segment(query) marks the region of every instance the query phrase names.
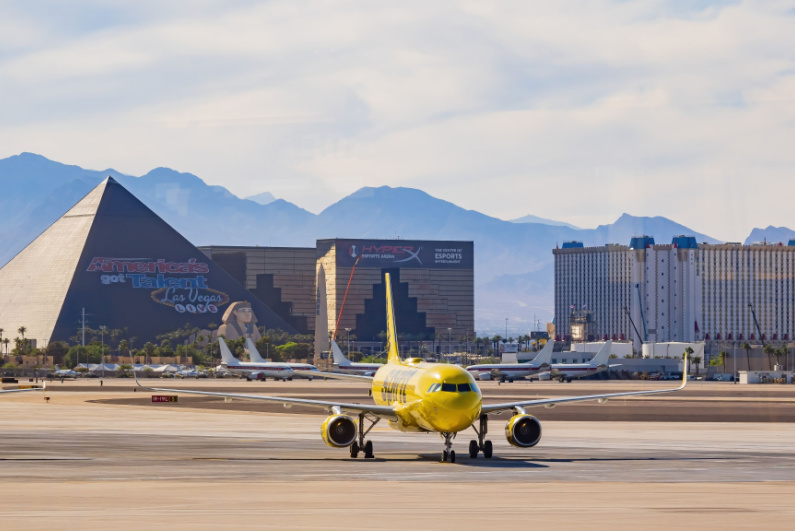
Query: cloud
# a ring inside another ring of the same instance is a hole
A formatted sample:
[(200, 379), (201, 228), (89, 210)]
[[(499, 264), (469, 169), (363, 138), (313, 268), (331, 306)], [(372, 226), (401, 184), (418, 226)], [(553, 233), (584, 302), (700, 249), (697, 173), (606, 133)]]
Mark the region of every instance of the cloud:
[(161, 164), (191, 172), (244, 196), (267, 191), (315, 211), (364, 185), (414, 186), (466, 207), (510, 220), (529, 213), (586, 226), (612, 221), (622, 213), (669, 216), (719, 238), (742, 240), (752, 226), (795, 225), (782, 190), (791, 191), (795, 66), (794, 2), (620, 1), (374, 2), (319, 1), (211, 2), (76, 2), (69, 11), (54, 3), (43, 9), (19, 3), (0, 24), (0, 140), (8, 153), (35, 151), (65, 162), (141, 174)]

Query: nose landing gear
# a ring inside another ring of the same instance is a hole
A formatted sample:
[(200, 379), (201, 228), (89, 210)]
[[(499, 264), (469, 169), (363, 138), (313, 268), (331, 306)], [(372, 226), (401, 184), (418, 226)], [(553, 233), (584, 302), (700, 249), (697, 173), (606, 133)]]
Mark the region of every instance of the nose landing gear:
[(455, 452), (451, 449), (452, 441), (455, 437), (456, 433), (441, 432), (441, 434), (444, 439), (445, 449), (442, 453), (441, 460), (442, 462), (446, 462), (455, 463)]

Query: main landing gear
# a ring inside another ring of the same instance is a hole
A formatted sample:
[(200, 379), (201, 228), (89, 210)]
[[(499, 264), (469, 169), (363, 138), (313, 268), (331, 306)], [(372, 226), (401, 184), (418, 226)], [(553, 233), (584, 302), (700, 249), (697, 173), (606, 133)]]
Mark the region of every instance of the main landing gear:
[[(363, 450), (365, 459), (370, 459), (374, 458), (373, 447), (372, 441), (365, 441), (365, 437), (374, 426), (380, 421), (379, 417), (370, 418), (365, 415), (365, 413), (360, 413), (359, 416), (357, 440), (352, 443), (350, 447), (350, 457), (354, 459), (358, 457), (359, 452)], [(364, 426), (365, 420), (369, 421), (369, 426), (366, 430)]]
[(491, 440), (485, 440), (485, 437), (488, 431), (488, 419), (487, 415), (481, 415), (479, 419), (479, 429), (472, 426), (478, 437), (477, 441), (474, 440), (470, 441), (469, 448), (469, 457), (473, 459), (477, 458), (478, 453), (482, 450), (484, 458), (491, 459), (493, 452), (493, 446)]

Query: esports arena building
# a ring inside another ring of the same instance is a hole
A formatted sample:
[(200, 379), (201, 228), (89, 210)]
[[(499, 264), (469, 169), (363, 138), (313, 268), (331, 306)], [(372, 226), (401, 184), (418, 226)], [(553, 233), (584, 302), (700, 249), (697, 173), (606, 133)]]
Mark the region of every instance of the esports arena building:
[(345, 341), (349, 335), (359, 342), (383, 342), (386, 318), (384, 273), (391, 273), (396, 312), (396, 324), (402, 340), (409, 341), (461, 341), (462, 337), (474, 338), (474, 246), (472, 241), (433, 241), (354, 239), (319, 239), (315, 248), (201, 247), (205, 253), (297, 329), (315, 336), (315, 355), (328, 350), (329, 337), (336, 330), (338, 340)]
[(381, 341), (386, 324), (384, 273), (391, 272), (398, 330), (404, 340), (433, 342), (474, 336), (474, 251), (472, 242), (350, 239), (317, 240), (315, 248), (194, 246), (110, 176), (0, 269), (0, 327), (9, 335), (25, 326), (25, 336), (39, 346), (52, 341), (68, 341), (78, 335), (85, 311), (87, 327), (127, 330), (126, 337), (139, 345), (186, 325), (203, 329), (220, 323), (231, 302), (248, 301), (261, 327), (314, 335), (316, 355), (328, 349), (329, 336), (336, 328), (339, 340)]

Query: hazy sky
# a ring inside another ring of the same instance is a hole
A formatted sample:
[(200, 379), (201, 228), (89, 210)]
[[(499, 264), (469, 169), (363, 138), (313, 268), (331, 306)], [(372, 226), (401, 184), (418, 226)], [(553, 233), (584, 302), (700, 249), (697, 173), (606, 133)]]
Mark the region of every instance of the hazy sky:
[(530, 213), (587, 227), (614, 221), (621, 213), (667, 216), (719, 239), (743, 240), (753, 226), (795, 226), (795, 1), (460, 1), (224, 1), (0, 1), (0, 158), (28, 150), (67, 163), (140, 175), (159, 165), (190, 172), (243, 196), (267, 191), (316, 212), (364, 185), (413, 186), (460, 205), (508, 220)]

